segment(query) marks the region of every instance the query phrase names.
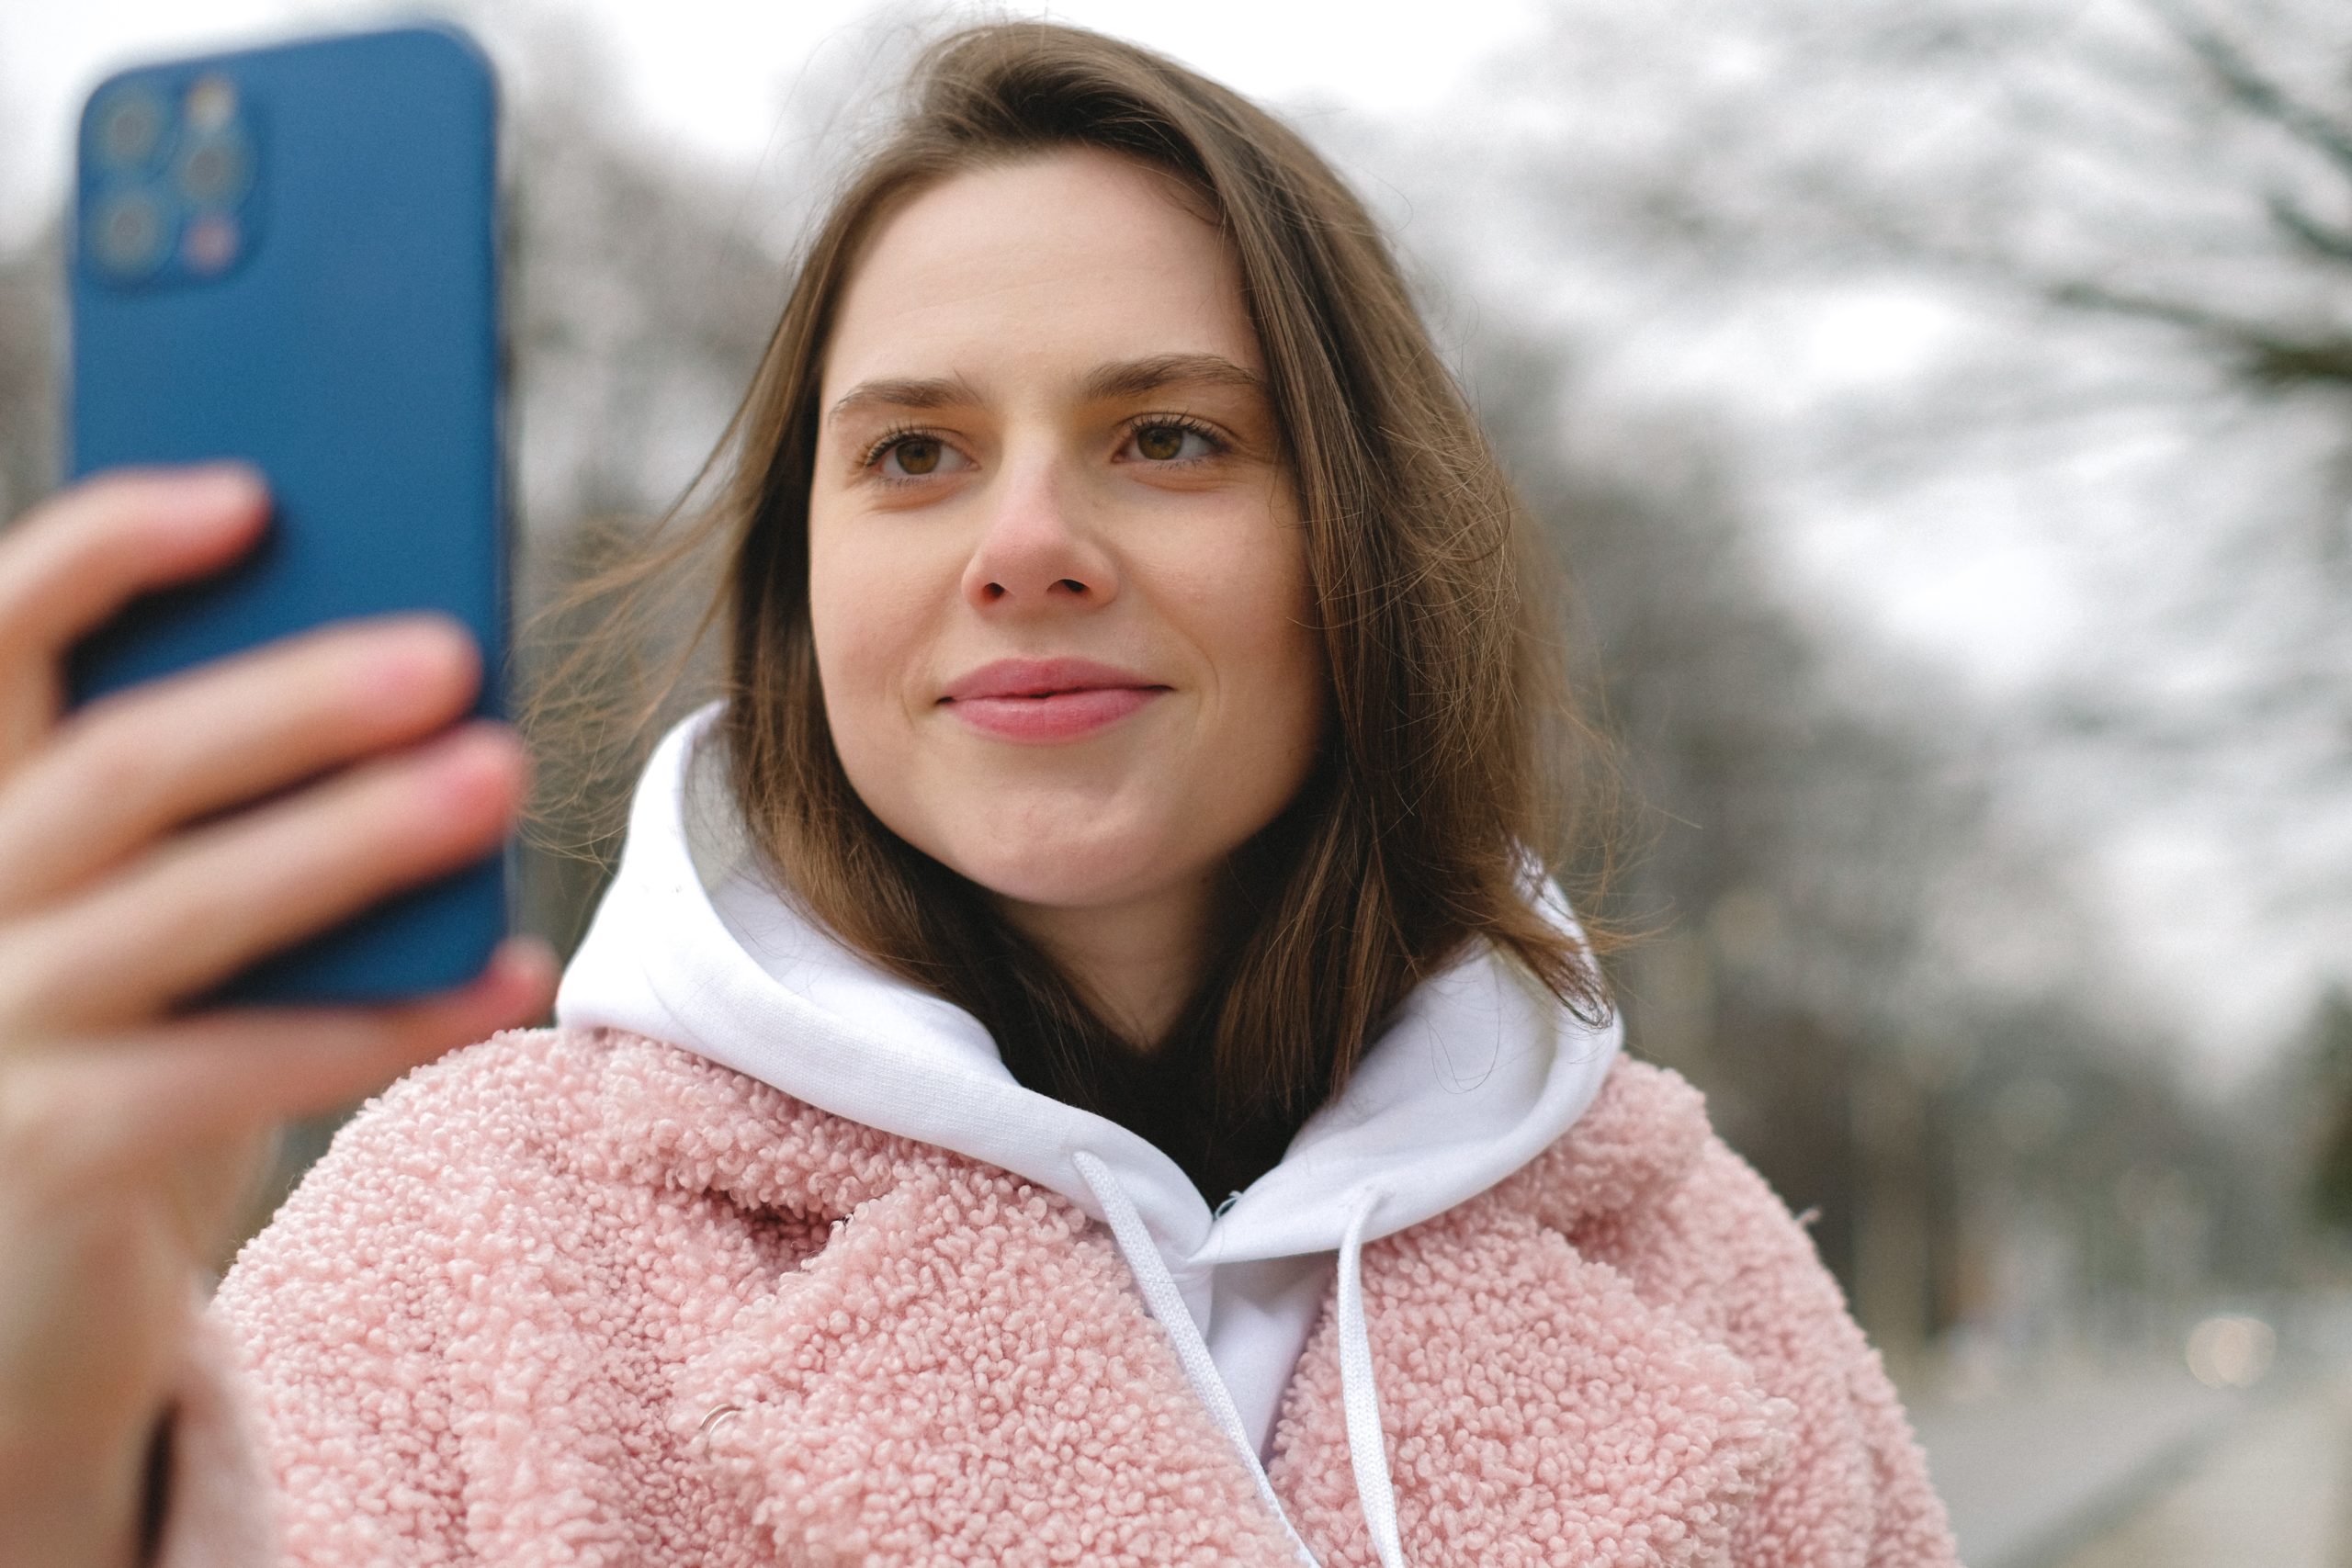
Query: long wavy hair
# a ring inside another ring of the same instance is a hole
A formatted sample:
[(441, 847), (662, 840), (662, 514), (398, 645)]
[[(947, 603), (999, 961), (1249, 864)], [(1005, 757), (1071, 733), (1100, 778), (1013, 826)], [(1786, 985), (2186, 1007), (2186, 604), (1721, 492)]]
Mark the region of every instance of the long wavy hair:
[(1241, 96), (1145, 48), (1062, 25), (1009, 21), (967, 28), (937, 39), (917, 61), (901, 116), (850, 174), (814, 229), (774, 335), (721, 450), (716, 498), (696, 534), (622, 574), (640, 578), (703, 545), (721, 554), (724, 584), (703, 624), (720, 629), (726, 761), (749, 837), (806, 912), (876, 964), (974, 1013), (991, 1032), (1017, 1076), (1083, 1104), (1112, 1099), (1115, 1063), (1136, 1055), (1082, 989), (997, 913), (987, 894), (891, 833), (851, 787), (829, 733), (809, 622), (808, 513), (828, 330), (865, 246), (903, 203), (960, 173), (1075, 148), (1103, 149), (1173, 176), (1222, 232), (1237, 261), (1304, 520), (1305, 550), (1333, 720), (1307, 784), (1285, 811), (1232, 858), (1217, 952), (1168, 1040), (1148, 1043), (1205, 1080), (1191, 1136), (1197, 1142), (1279, 1145), (1345, 1080), (1382, 1022), (1416, 986), (1478, 941), (1494, 944), (1580, 1018), (1599, 1022), (1610, 1006), (1596, 963), (1603, 927), (1588, 911), (1580, 941), (1531, 903), (1531, 867), (1594, 866), (1589, 761), (1600, 746), (1573, 705), (1562, 638), (1559, 571), (1431, 340), (1380, 229), (1340, 176), (1285, 124)]

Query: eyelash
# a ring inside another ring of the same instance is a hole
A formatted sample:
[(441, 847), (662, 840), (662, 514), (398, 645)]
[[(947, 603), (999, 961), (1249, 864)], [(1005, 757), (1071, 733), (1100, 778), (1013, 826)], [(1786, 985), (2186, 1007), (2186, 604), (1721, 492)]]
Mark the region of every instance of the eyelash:
[[(1121, 446), (1146, 429), (1171, 427), (1202, 436), (1213, 450), (1200, 457), (1151, 461), (1151, 466), (1161, 468), (1186, 468), (1228, 453), (1231, 444), (1216, 430), (1187, 414), (1153, 414), (1134, 418), (1125, 428)], [(922, 477), (901, 478), (876, 472), (876, 466), (893, 446), (915, 437), (946, 446), (945, 441), (936, 434), (910, 424), (893, 425), (868, 446), (859, 459), (859, 469), (886, 486), (907, 486), (926, 482)]]

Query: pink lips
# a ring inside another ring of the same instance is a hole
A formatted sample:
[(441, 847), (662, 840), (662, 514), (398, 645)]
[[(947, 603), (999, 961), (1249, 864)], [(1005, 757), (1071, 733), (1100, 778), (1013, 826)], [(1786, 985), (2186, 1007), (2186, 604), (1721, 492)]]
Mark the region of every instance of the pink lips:
[(1123, 718), (1170, 688), (1136, 673), (1085, 660), (1059, 658), (1042, 660), (1011, 659), (993, 661), (963, 676), (947, 687), (941, 700), (959, 719), (1000, 739), (1025, 741), (1058, 741), (1084, 735)]

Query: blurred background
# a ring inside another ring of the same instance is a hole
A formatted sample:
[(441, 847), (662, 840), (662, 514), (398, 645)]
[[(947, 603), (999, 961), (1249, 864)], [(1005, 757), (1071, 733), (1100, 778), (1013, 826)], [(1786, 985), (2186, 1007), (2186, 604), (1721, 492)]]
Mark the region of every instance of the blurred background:
[[(1643, 805), (1615, 914), (1656, 931), (1615, 971), (1635, 1049), (1701, 1084), (1720, 1128), (1801, 1213), (1909, 1400), (1973, 1568), (2352, 1562), (2352, 8), (2333, 0), (1461, 0), (1445, 6), (1094, 3), (1040, 11), (1148, 42), (1283, 110), (1352, 176), (1394, 230), (1444, 344), (1578, 581), (1576, 647)], [(798, 229), (912, 46), (956, 10), (729, 0), (540, 0), (443, 9), (481, 35), (506, 74), (522, 613), (526, 616), (678, 501), (731, 412), (781, 300)], [(0, 7), (0, 515), (54, 483), (62, 199), (74, 108), (105, 70), (148, 56), (385, 19), (376, 9), (276, 0), (6, 0)], [(601, 883), (594, 811), (560, 813), (526, 860), (528, 922), (568, 944)], [(333, 1128), (322, 1121), (290, 1138), (280, 1193)], [(524, 684), (547, 668), (546, 642), (522, 649)]]

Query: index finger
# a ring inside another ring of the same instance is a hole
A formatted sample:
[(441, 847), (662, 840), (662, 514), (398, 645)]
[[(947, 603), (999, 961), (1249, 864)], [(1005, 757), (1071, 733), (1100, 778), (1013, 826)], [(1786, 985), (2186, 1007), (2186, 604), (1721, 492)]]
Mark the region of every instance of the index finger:
[(252, 543), (267, 511), (267, 491), (259, 473), (245, 464), (218, 463), (183, 468), (116, 469), (61, 491), (28, 513), (0, 538), (0, 679), (14, 678), (28, 660), (52, 660), (136, 595), (224, 567)]
[(10, 770), (54, 723), (62, 699), (61, 658), (66, 648), (141, 593), (222, 568), (251, 546), (266, 516), (268, 499), (261, 476), (244, 464), (216, 464), (180, 469), (119, 469), (62, 491), (27, 513), (0, 536), (0, 773)]

